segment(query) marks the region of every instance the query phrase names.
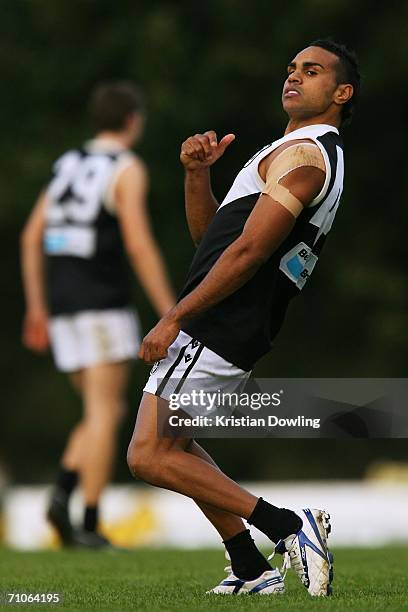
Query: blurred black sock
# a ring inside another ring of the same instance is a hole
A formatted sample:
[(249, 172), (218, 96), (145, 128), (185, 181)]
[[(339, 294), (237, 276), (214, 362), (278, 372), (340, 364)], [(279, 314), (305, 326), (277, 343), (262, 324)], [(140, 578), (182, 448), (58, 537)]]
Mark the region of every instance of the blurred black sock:
[(283, 508), (279, 508), (270, 504), (260, 497), (251, 515), (248, 519), (248, 523), (252, 524), (265, 534), (273, 542), (277, 544), (279, 540), (283, 539), (292, 534), (296, 534), (302, 527), (303, 523), (301, 518), (293, 511)]
[(56, 484), (57, 489), (64, 492), (66, 496), (67, 500), (78, 483), (78, 471), (68, 470), (61, 466), (60, 470), (57, 477)]
[(252, 538), (248, 529), (246, 529), (235, 536), (223, 542), (227, 550), (231, 560), (231, 565), (233, 573), (239, 578), (243, 580), (253, 580), (257, 578), (265, 571), (271, 570), (271, 566), (256, 546)]
[(98, 506), (86, 506), (84, 516), (84, 531), (96, 531), (97, 527), (98, 519)]

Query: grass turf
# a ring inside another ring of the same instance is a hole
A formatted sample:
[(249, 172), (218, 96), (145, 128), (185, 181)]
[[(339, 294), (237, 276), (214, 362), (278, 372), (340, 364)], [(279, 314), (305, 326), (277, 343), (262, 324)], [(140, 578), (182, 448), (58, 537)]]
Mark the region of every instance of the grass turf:
[[(408, 548), (384, 548), (370, 550), (358, 549), (343, 549), (334, 551), (335, 559), (334, 563), (335, 575), (333, 596), (329, 598), (312, 599), (293, 573), (289, 572), (286, 581), (286, 594), (279, 596), (205, 596), (205, 590), (217, 584), (223, 576), (224, 559), (222, 551), (204, 550), (192, 551), (166, 550), (138, 550), (130, 552), (58, 551), (30, 553), (0, 549), (0, 592), (60, 592), (64, 598), (63, 605), (53, 606), (44, 604), (19, 606), (24, 609), (66, 609), (84, 611), (95, 609), (128, 611), (143, 610), (167, 610), (171, 611), (196, 610), (291, 610), (370, 611), (408, 611)], [(12, 609), (3, 605), (1, 610)]]

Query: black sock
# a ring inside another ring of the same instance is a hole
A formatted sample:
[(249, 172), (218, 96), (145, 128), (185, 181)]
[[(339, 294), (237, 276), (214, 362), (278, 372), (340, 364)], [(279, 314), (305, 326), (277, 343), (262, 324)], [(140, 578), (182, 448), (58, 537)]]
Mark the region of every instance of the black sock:
[(271, 566), (256, 546), (252, 538), (248, 529), (246, 529), (235, 536), (223, 542), (231, 559), (231, 565), (233, 573), (239, 578), (243, 580), (253, 580), (257, 578), (265, 571), (271, 570)]
[(73, 470), (68, 470), (61, 466), (57, 478), (56, 483), (56, 487), (60, 492), (64, 492), (67, 500), (76, 486), (78, 482), (78, 472)]
[(97, 527), (98, 519), (98, 506), (86, 506), (84, 516), (84, 530), (89, 531), (96, 531)]
[(276, 544), (279, 540), (283, 539), (292, 534), (296, 534), (301, 529), (303, 524), (302, 520), (297, 514), (290, 510), (283, 508), (279, 508), (270, 504), (260, 497), (251, 515), (248, 519), (248, 523), (252, 524), (265, 534), (270, 540)]

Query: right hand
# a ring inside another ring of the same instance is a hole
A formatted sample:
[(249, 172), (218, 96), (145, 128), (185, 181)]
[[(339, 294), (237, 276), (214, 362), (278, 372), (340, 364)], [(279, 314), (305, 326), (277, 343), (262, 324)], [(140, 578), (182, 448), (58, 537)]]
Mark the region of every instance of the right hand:
[(23, 324), (22, 339), (24, 346), (36, 352), (42, 353), (46, 351), (49, 345), (48, 324), (48, 314), (45, 310), (39, 309), (41, 310), (28, 310), (26, 313)]
[(228, 134), (222, 138), (220, 142), (217, 141), (217, 135), (213, 130), (190, 137), (182, 143), (180, 156), (180, 160), (186, 170), (196, 170), (206, 168), (215, 163), (223, 154), (226, 149), (235, 138), (235, 134)]

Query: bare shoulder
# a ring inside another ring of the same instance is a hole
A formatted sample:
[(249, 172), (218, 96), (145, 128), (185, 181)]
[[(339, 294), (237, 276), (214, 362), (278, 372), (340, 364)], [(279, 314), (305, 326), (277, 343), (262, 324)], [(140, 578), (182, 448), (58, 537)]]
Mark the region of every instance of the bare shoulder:
[(132, 162), (132, 164), (139, 172), (143, 172), (147, 173), (147, 166), (145, 162), (139, 155), (132, 152), (130, 152), (130, 158)]
[(148, 171), (147, 166), (143, 159), (138, 155), (130, 151), (126, 156), (127, 166), (131, 171), (134, 175), (138, 175), (139, 177), (148, 176)]
[(130, 152), (123, 161), (123, 167), (118, 180), (118, 187), (126, 187), (130, 185), (138, 185), (142, 188), (146, 188), (148, 183), (148, 170), (145, 163), (141, 157), (131, 152)]

